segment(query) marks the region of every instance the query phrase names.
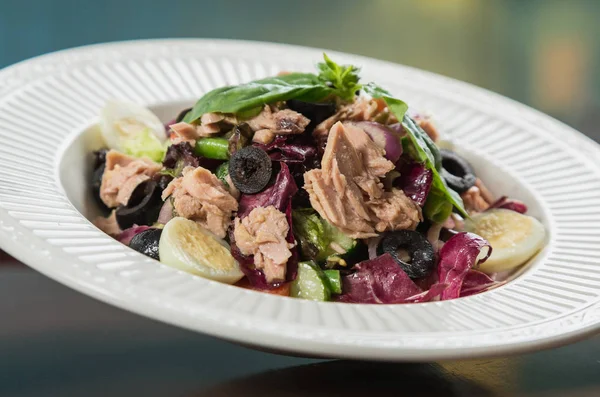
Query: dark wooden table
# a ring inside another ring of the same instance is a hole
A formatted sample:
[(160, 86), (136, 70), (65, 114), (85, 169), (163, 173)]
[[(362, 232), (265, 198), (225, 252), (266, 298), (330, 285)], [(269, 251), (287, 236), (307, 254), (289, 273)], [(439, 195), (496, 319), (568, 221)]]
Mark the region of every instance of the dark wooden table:
[(258, 352), (210, 337), (162, 324), (101, 303), (69, 289), (5, 257), (0, 261), (0, 397), (139, 396), (208, 396), (212, 397), (247, 396), (305, 396), (342, 397), (365, 396), (457, 396), (514, 396), (585, 397), (600, 396), (600, 337), (557, 349), (500, 359), (425, 363), (390, 364), (344, 361), (329, 361), (294, 358)]

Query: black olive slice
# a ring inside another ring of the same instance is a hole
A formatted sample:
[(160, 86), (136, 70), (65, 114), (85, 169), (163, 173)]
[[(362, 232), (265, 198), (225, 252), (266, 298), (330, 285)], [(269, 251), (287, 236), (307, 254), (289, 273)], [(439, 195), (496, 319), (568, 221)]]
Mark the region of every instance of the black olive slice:
[(385, 234), (380, 243), (378, 250), (378, 254), (389, 253), (407, 275), (412, 279), (418, 279), (428, 276), (434, 270), (435, 264), (435, 258), (433, 246), (429, 242), (421, 233), (410, 230), (400, 230)]
[(177, 123), (181, 122), (184, 118), (188, 112), (192, 110), (192, 108), (188, 108), (183, 110), (178, 114), (178, 115), (175, 120), (176, 122)]
[(442, 158), (442, 169), (441, 174), (449, 187), (459, 193), (463, 193), (475, 185), (476, 177), (472, 166), (463, 158), (454, 152), (444, 149), (440, 151)]
[(134, 236), (131, 240), (129, 246), (133, 249), (141, 253), (154, 259), (159, 260), (159, 243), (162, 232), (162, 229), (148, 229)]
[(103, 149), (93, 152), (93, 159), (91, 181), (90, 187), (91, 187), (92, 196), (97, 204), (102, 213), (107, 214), (110, 210), (104, 203), (100, 197), (100, 192), (102, 181), (103, 176), (106, 166), (105, 162), (106, 158), (107, 149)]
[(156, 182), (152, 180), (148, 180), (139, 184), (134, 190), (127, 205), (118, 207), (116, 211), (116, 219), (120, 228), (124, 230), (134, 225), (150, 225), (156, 221), (161, 207), (163, 203), (161, 197), (161, 191)]
[(101, 165), (92, 172), (92, 176), (91, 187), (93, 193), (95, 197), (99, 198), (100, 196), (100, 190), (102, 182), (103, 175), (105, 170), (105, 165), (103, 162)]
[(266, 186), (271, 178), (272, 170), (271, 160), (265, 151), (255, 146), (249, 146), (239, 150), (232, 155), (229, 162), (229, 174), (232, 181), (236, 188), (241, 192), (247, 194), (253, 194), (262, 191)]

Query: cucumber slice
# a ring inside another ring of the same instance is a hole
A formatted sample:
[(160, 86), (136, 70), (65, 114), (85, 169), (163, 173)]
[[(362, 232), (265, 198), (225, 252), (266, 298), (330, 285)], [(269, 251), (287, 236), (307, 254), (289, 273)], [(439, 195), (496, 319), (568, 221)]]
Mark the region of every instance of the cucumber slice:
[(339, 270), (328, 269), (323, 271), (326, 279), (328, 288), (330, 289), (331, 293), (336, 294), (342, 294), (342, 285), (341, 278)]
[(323, 219), (311, 208), (294, 210), (292, 214), (293, 220), (294, 235), (299, 240), (302, 258), (315, 260), (319, 263), (327, 263), (328, 267), (347, 265), (345, 259), (352, 256), (358, 244), (356, 240), (351, 238)]
[(300, 262), (298, 265), (298, 273), (296, 279), (292, 282), (290, 290), (290, 296), (298, 298), (316, 301), (326, 301), (330, 300), (331, 292), (327, 285), (328, 282), (323, 272), (314, 261), (308, 261), (306, 262)]

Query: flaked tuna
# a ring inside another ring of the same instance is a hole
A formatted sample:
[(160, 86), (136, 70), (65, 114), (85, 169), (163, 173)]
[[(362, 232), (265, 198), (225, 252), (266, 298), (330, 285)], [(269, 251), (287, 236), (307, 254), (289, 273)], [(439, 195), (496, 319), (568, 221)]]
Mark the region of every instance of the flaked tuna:
[(232, 213), (238, 209), (238, 202), (229, 192), (220, 180), (208, 170), (202, 167), (186, 167), (183, 171), (183, 176), (172, 180), (162, 194), (163, 201), (171, 196), (173, 200), (173, 206), (178, 215), (195, 221), (219, 237), (225, 237), (227, 229), (232, 217)]
[(278, 210), (273, 206), (255, 208), (245, 217), (241, 220), (236, 217), (234, 229), (235, 242), (241, 253), (248, 256), (253, 254), (255, 267), (262, 270), (268, 283), (285, 280), (287, 260), (292, 256), (291, 248), (295, 245), (286, 241), (289, 227), (285, 214)]
[(255, 141), (260, 143), (267, 144), (271, 142), (277, 135), (300, 134), (303, 132), (310, 122), (310, 120), (301, 114), (290, 109), (285, 109), (279, 110), (266, 104), (262, 111), (255, 117), (247, 121), (251, 129), (256, 132)]
[(107, 207), (112, 208), (127, 204), (132, 193), (139, 184), (149, 179), (161, 169), (161, 165), (153, 162), (152, 160), (145, 158), (136, 158), (126, 155), (115, 150), (110, 150), (106, 155), (106, 167), (102, 179), (100, 190), (100, 197)]
[(383, 176), (394, 168), (394, 164), (384, 157), (385, 152), (373, 142), (363, 130), (352, 124), (343, 124), (338, 122), (331, 128), (320, 169), (312, 170), (304, 174), (305, 188), (309, 194), (311, 203), (321, 216), (346, 233), (355, 238), (365, 238), (377, 236), (377, 232), (389, 230), (414, 229), (421, 219), (421, 209), (400, 190), (396, 189), (386, 193), (380, 180)]

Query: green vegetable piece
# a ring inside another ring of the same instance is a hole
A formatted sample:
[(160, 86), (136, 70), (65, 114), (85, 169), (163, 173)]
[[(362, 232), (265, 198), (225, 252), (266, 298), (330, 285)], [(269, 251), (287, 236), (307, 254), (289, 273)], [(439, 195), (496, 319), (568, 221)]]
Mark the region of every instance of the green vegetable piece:
[(294, 235), (299, 240), (302, 256), (305, 259), (315, 260), (320, 263), (329, 262), (333, 265), (338, 264), (342, 266), (346, 265), (345, 261), (340, 256), (349, 253), (356, 247), (357, 242), (323, 219), (311, 208), (299, 209), (292, 212)]
[(318, 78), (325, 83), (331, 83), (334, 88), (334, 94), (347, 101), (353, 101), (357, 91), (360, 90), (359, 78), (358, 73), (360, 69), (352, 65), (344, 66), (339, 65), (331, 60), (326, 54), (323, 54), (325, 62), (319, 63), (317, 65), (320, 71)]
[(252, 118), (256, 116), (263, 110), (263, 105), (252, 108), (236, 113), (236, 116), (238, 120), (247, 120)]
[(229, 189), (229, 185), (226, 179), (228, 175), (229, 171), (228, 170), (229, 166), (229, 162), (225, 162), (221, 164), (220, 164), (215, 171), (215, 174), (219, 180), (221, 180), (227, 189)]
[(327, 279), (323, 272), (314, 261), (309, 261), (307, 262), (300, 262), (298, 265), (298, 272), (295, 280), (291, 283), (290, 290), (290, 296), (298, 298), (316, 301), (326, 301), (330, 300), (331, 292), (329, 288)]
[[(431, 169), (433, 174), (431, 191), (436, 192), (459, 211), (465, 217), (469, 217), (464, 208), (462, 199), (459, 194), (447, 186), (446, 182), (441, 176), (436, 165), (437, 157), (440, 156), (437, 146), (432, 142), (424, 131), (416, 125), (410, 117), (404, 116), (403, 126), (408, 135), (411, 139), (418, 161), (424, 161), (428, 169)], [(432, 217), (439, 218), (440, 211), (433, 213), (425, 209), (424, 213), (427, 218), (435, 221)], [(437, 209), (439, 206), (435, 206)]]
[(333, 294), (342, 294), (342, 285), (341, 276), (339, 270), (328, 269), (323, 271), (327, 281), (328, 287)]
[(168, 145), (161, 143), (159, 139), (154, 134), (150, 129), (144, 129), (144, 130), (128, 139), (123, 141), (122, 145), (125, 153), (135, 157), (147, 157), (156, 162), (161, 162), (163, 159), (167, 149)]
[(453, 206), (452, 203), (447, 200), (443, 192), (441, 192), (433, 186), (429, 193), (426, 201), (424, 207), (424, 212), (429, 220), (435, 223), (442, 223), (451, 215)]
[(230, 86), (218, 88), (207, 93), (197, 102), (189, 113), (184, 117), (184, 121), (190, 123), (196, 122), (203, 114), (211, 112), (232, 113), (237, 113), (256, 108), (265, 104), (292, 99), (297, 99), (308, 102), (316, 102), (334, 93), (334, 89), (324, 84), (315, 74), (307, 73), (292, 73), (285, 75), (265, 78), (236, 86)]
[(294, 73), (266, 78), (235, 86), (221, 87), (204, 94), (182, 120), (189, 123), (197, 122), (203, 114), (211, 112), (230, 113), (235, 113), (239, 119), (247, 119), (257, 115), (265, 104), (295, 99), (307, 102), (318, 102), (334, 94), (347, 101), (352, 101), (361, 87), (359, 83), (358, 68), (354, 66), (340, 66), (324, 54), (324, 62), (318, 64), (319, 75), (308, 73)]
[(210, 159), (225, 160), (229, 160), (229, 143), (227, 139), (221, 138), (204, 138), (197, 140), (194, 150), (195, 154)]

